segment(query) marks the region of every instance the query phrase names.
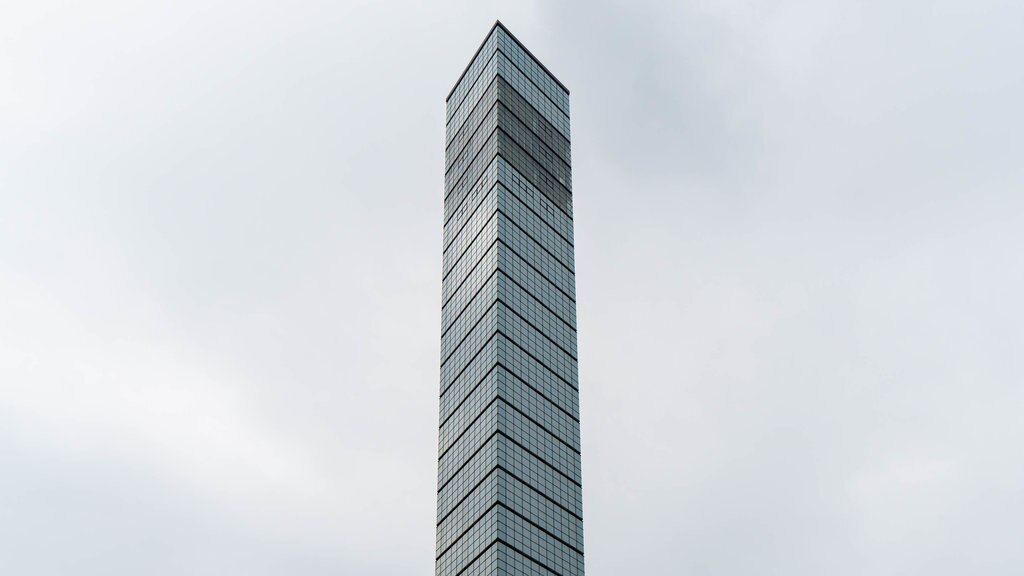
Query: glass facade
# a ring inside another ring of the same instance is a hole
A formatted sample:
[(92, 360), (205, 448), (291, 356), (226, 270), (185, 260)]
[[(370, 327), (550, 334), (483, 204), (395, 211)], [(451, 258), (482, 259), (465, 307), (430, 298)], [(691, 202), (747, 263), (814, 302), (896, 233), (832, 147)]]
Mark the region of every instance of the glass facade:
[(516, 575), (575, 576), (584, 574), (574, 262), (568, 92), (501, 24), (497, 22), (449, 95), (447, 109), (442, 289), (441, 362), (436, 551), (437, 576)]

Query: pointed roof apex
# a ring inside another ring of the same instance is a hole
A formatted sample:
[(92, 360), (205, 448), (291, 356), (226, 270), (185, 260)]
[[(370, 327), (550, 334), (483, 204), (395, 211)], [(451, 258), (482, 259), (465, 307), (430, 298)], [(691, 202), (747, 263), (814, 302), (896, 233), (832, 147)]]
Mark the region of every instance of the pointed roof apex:
[(554, 82), (568, 94), (569, 90), (510, 30), (497, 18), (492, 26), (458, 78), (447, 96), (446, 101), (450, 98), (476, 58), (495, 30), (499, 28), (506, 34), (545, 72), (549, 75)]

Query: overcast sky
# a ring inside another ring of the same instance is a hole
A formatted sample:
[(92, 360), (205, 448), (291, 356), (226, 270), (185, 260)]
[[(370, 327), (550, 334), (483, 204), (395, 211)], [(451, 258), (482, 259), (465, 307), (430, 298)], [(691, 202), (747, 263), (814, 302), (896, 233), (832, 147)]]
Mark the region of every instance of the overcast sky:
[(571, 89), (586, 548), (588, 575), (1018, 575), (1024, 573), (1024, 412), (1024, 4), (1014, 0), (933, 1), (426, 2), (104, 1), (7, 0), (0, 5), (0, 573), (14, 575), (422, 575), (433, 573), (445, 95), (498, 17)]

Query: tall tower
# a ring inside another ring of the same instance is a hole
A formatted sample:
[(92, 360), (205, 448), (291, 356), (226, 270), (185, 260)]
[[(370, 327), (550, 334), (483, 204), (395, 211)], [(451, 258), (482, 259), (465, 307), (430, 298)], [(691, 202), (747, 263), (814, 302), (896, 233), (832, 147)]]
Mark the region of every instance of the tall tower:
[(571, 187), (568, 90), (499, 22), (495, 24), (447, 98), (440, 401), (436, 561), (436, 576), (521, 575), (580, 575), (584, 574), (573, 231)]

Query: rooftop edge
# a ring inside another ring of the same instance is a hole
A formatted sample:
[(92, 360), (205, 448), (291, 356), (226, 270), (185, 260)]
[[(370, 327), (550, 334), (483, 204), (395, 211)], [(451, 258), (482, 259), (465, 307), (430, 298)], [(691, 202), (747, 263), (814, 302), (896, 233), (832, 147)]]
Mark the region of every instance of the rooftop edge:
[(529, 56), (536, 62), (541, 69), (551, 77), (554, 82), (568, 94), (570, 93), (569, 89), (509, 30), (500, 20), (496, 20), (494, 24), (486, 35), (447, 95), (445, 101), (449, 100), (457, 87), (464, 77), (486, 43), (496, 29), (500, 28)]

